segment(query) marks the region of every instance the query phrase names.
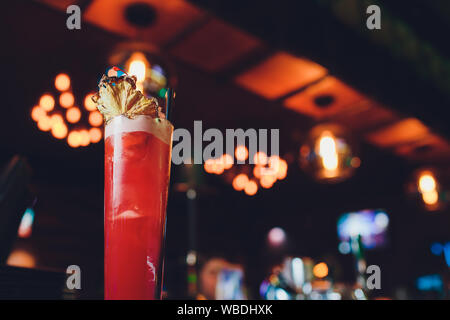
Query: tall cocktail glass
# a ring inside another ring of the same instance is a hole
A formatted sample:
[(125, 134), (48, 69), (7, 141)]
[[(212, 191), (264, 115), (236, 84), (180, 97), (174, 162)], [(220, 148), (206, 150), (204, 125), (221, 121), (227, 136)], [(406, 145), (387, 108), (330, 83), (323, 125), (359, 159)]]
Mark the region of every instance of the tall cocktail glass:
[(142, 115), (131, 118), (119, 114), (105, 125), (105, 196), (104, 200), (105, 254), (105, 299), (160, 299), (163, 273), (163, 260), (166, 212), (170, 172), (173, 126), (168, 120)]

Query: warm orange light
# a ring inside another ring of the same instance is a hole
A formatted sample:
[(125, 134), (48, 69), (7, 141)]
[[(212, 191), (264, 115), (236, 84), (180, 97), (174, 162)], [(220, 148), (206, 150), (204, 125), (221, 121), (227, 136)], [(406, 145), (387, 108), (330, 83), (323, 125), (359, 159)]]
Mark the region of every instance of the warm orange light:
[(66, 137), (67, 135), (68, 129), (66, 125), (62, 122), (56, 122), (52, 127), (52, 131), (51, 131), (53, 136), (58, 139), (62, 139)]
[(263, 166), (267, 164), (268, 163), (268, 159), (266, 153), (261, 151), (260, 151), (256, 153), (255, 154), (253, 160), (255, 165), (259, 165)]
[(81, 146), (86, 146), (90, 144), (90, 138), (89, 131), (85, 129), (81, 130), (79, 132), (81, 138), (80, 143)]
[(71, 131), (68, 136), (67, 139), (68, 145), (74, 148), (79, 147), (81, 142), (81, 136), (79, 132), (77, 131)]
[(65, 91), (69, 89), (71, 84), (70, 78), (67, 74), (61, 73), (62, 74), (58, 74), (55, 79), (55, 88), (60, 91)]
[(66, 117), (67, 121), (71, 123), (75, 123), (79, 121), (81, 117), (81, 112), (79, 108), (77, 107), (72, 107), (66, 111)]
[(222, 156), (222, 160), (224, 167), (225, 171), (226, 170), (230, 169), (233, 165), (233, 159), (231, 155), (227, 154), (223, 154)]
[(101, 113), (98, 111), (91, 111), (89, 115), (89, 123), (93, 126), (98, 126), (102, 125), (103, 121), (103, 117)]
[(33, 107), (31, 114), (32, 119), (37, 122), (41, 117), (46, 116), (46, 112), (43, 108), (38, 105)]
[(419, 120), (415, 118), (403, 118), (392, 124), (393, 125), (383, 126), (380, 130), (376, 130), (366, 136), (366, 139), (370, 142), (380, 147), (385, 147), (387, 148), (397, 146), (401, 144), (412, 143), (416, 142), (430, 134), (429, 128), (423, 123)]
[(248, 157), (248, 149), (244, 146), (241, 145), (241, 146), (236, 147), (235, 154), (236, 159), (240, 161), (245, 161)]
[(288, 167), (287, 162), (276, 155), (272, 155), (269, 159), (268, 164), (269, 162), (269, 168), (265, 169), (266, 174), (272, 174), (272, 171), (276, 172), (276, 178), (280, 180), (284, 179), (286, 177), (287, 173), (287, 169)]
[(212, 173), (217, 174), (222, 174), (224, 171), (224, 165), (221, 157), (217, 159), (209, 159), (213, 162), (211, 162)]
[(214, 159), (207, 159), (204, 164), (204, 170), (208, 173), (214, 173)]
[(277, 175), (276, 174), (277, 179), (281, 180), (285, 178), (287, 174), (287, 170), (288, 166), (286, 161), (282, 159), (281, 158), (278, 162), (278, 166)]
[(263, 188), (271, 188), (276, 181), (277, 179), (276, 175), (272, 174), (262, 174), (261, 178), (260, 179), (260, 183)]
[(433, 206), (436, 205), (439, 199), (439, 195), (437, 191), (437, 182), (432, 172), (428, 171), (423, 171), (420, 175), (417, 183), (419, 192), (422, 194), (422, 198), (425, 204), (429, 206)]
[(70, 92), (65, 92), (61, 94), (59, 98), (59, 103), (61, 106), (65, 108), (69, 108), (73, 106), (75, 101), (73, 94)]
[(89, 130), (89, 134), (91, 143), (96, 143), (100, 141), (102, 137), (102, 131), (98, 128), (92, 128)]
[(427, 171), (425, 172), (424, 172), (420, 175), (418, 183), (419, 191), (423, 193), (430, 192), (436, 189), (436, 181), (432, 173)]
[(97, 110), (95, 102), (92, 99), (95, 93), (91, 92), (85, 96), (84, 103), (85, 109), (89, 111), (93, 111)]
[(46, 112), (53, 110), (55, 105), (55, 101), (53, 97), (49, 94), (45, 94), (40, 98), (39, 103), (39, 104), (43, 110), (48, 111)]
[(328, 274), (328, 267), (326, 263), (322, 262), (317, 264), (316, 264), (313, 269), (313, 274), (318, 278), (323, 278), (327, 276)]
[(322, 165), (326, 172), (327, 176), (331, 177), (336, 175), (335, 171), (337, 170), (339, 162), (337, 150), (336, 140), (333, 134), (328, 131), (324, 131), (321, 135), (318, 142), (318, 153), (322, 159)]
[(52, 127), (58, 123), (63, 123), (64, 121), (63, 117), (59, 114), (54, 114), (50, 116), (51, 125)]
[(252, 196), (256, 194), (258, 189), (258, 187), (255, 181), (251, 180), (245, 185), (244, 191), (247, 195)]
[(49, 131), (51, 128), (51, 121), (49, 117), (48, 116), (44, 116), (40, 118), (37, 125), (38, 125), (38, 128), (43, 131)]
[(6, 263), (7, 265), (12, 266), (27, 268), (31, 268), (35, 267), (36, 262), (34, 256), (30, 253), (24, 250), (20, 249), (15, 249), (9, 256)]
[(149, 64), (144, 54), (140, 52), (136, 52), (131, 55), (131, 56), (128, 61), (128, 69), (127, 74), (136, 76), (137, 81), (136, 82), (137, 89), (143, 92), (143, 83), (145, 79), (148, 64)]
[(223, 173), (225, 169), (224, 162), (222, 158), (219, 158), (215, 160), (215, 173), (217, 174), (221, 174)]
[(235, 177), (234, 178), (232, 184), (234, 189), (238, 191), (244, 190), (245, 187), (249, 180), (246, 174), (239, 174)]
[(422, 198), (425, 204), (431, 206), (437, 204), (438, 200), (438, 193), (436, 190), (432, 190), (432, 191), (423, 192), (422, 194)]
[(270, 156), (268, 161), (269, 167), (275, 169), (277, 172), (278, 170), (280, 157), (277, 155), (273, 155), (271, 156)]
[(270, 100), (278, 98), (298, 88), (300, 88), (321, 78), (327, 74), (327, 70), (321, 66), (309, 60), (297, 57), (286, 52), (277, 52), (266, 60), (252, 68), (246, 70), (235, 78), (235, 81), (242, 86)]
[(146, 71), (146, 67), (148, 63), (147, 59), (146, 59), (144, 54), (140, 52), (134, 52), (131, 56), (128, 61), (129, 65), (128, 66), (128, 74), (136, 76), (137, 80), (138, 81), (142, 81), (145, 79)]
[(254, 169), (253, 170), (253, 175), (258, 179), (262, 178), (261, 177), (262, 171), (263, 171), (263, 167), (258, 165), (255, 165)]

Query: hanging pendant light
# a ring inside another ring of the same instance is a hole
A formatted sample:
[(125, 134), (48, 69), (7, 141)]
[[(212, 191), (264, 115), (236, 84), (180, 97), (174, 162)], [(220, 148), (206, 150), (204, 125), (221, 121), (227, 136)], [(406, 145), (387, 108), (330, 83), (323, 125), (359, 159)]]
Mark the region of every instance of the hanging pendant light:
[(360, 160), (355, 154), (355, 144), (349, 135), (341, 126), (334, 124), (321, 124), (312, 128), (309, 133), (305, 142), (300, 149), (300, 165), (303, 169), (314, 177), (318, 182), (334, 183), (339, 182), (350, 177), (354, 172), (354, 170), (360, 166)]
[(138, 89), (147, 96), (152, 96), (160, 99), (164, 99), (166, 94), (167, 87), (175, 87), (177, 82), (172, 64), (160, 53), (158, 49), (146, 43), (138, 42), (127, 42), (119, 45), (114, 49), (109, 59), (109, 65), (117, 66), (130, 75), (136, 76), (137, 80), (136, 84)]
[(412, 177), (407, 186), (407, 191), (408, 195), (416, 200), (426, 211), (435, 211), (443, 209), (450, 199), (450, 193), (444, 185), (447, 180), (444, 172), (436, 168), (424, 167), (425, 168), (420, 168), (413, 172)]

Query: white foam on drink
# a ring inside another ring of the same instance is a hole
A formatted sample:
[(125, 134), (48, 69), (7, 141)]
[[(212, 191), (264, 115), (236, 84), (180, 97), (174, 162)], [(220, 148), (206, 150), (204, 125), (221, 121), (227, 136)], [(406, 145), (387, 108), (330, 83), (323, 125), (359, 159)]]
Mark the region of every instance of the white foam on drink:
[(144, 115), (139, 115), (132, 119), (130, 119), (122, 115), (120, 115), (113, 118), (105, 127), (105, 139), (110, 136), (126, 132), (136, 132), (141, 131), (146, 132), (152, 134), (167, 144), (170, 144), (172, 138), (173, 128), (172, 124), (166, 119), (154, 118)]

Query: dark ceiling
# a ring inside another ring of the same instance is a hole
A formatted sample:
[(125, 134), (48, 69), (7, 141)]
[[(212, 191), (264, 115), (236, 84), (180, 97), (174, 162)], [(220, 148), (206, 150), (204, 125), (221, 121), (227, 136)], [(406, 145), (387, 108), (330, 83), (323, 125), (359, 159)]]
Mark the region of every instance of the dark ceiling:
[[(448, 109), (442, 106), (448, 105), (450, 97), (449, 56), (450, 50), (444, 35), (449, 32), (450, 9), (447, 1), (378, 1), (370, 3), (380, 5), (382, 12), (382, 29), (375, 31), (368, 30), (365, 26), (367, 2), (357, 0), (331, 0), (294, 2), (287, 0), (271, 2), (248, 1), (241, 3), (226, 1), (211, 1), (193, 0), (192, 2), (210, 10), (219, 16), (262, 38), (272, 45), (312, 59), (329, 69), (333, 73), (365, 93), (408, 115), (415, 115), (448, 137), (450, 133), (447, 123)], [(439, 76), (433, 75), (432, 63), (442, 63)], [(440, 59), (432, 60), (436, 56)]]

